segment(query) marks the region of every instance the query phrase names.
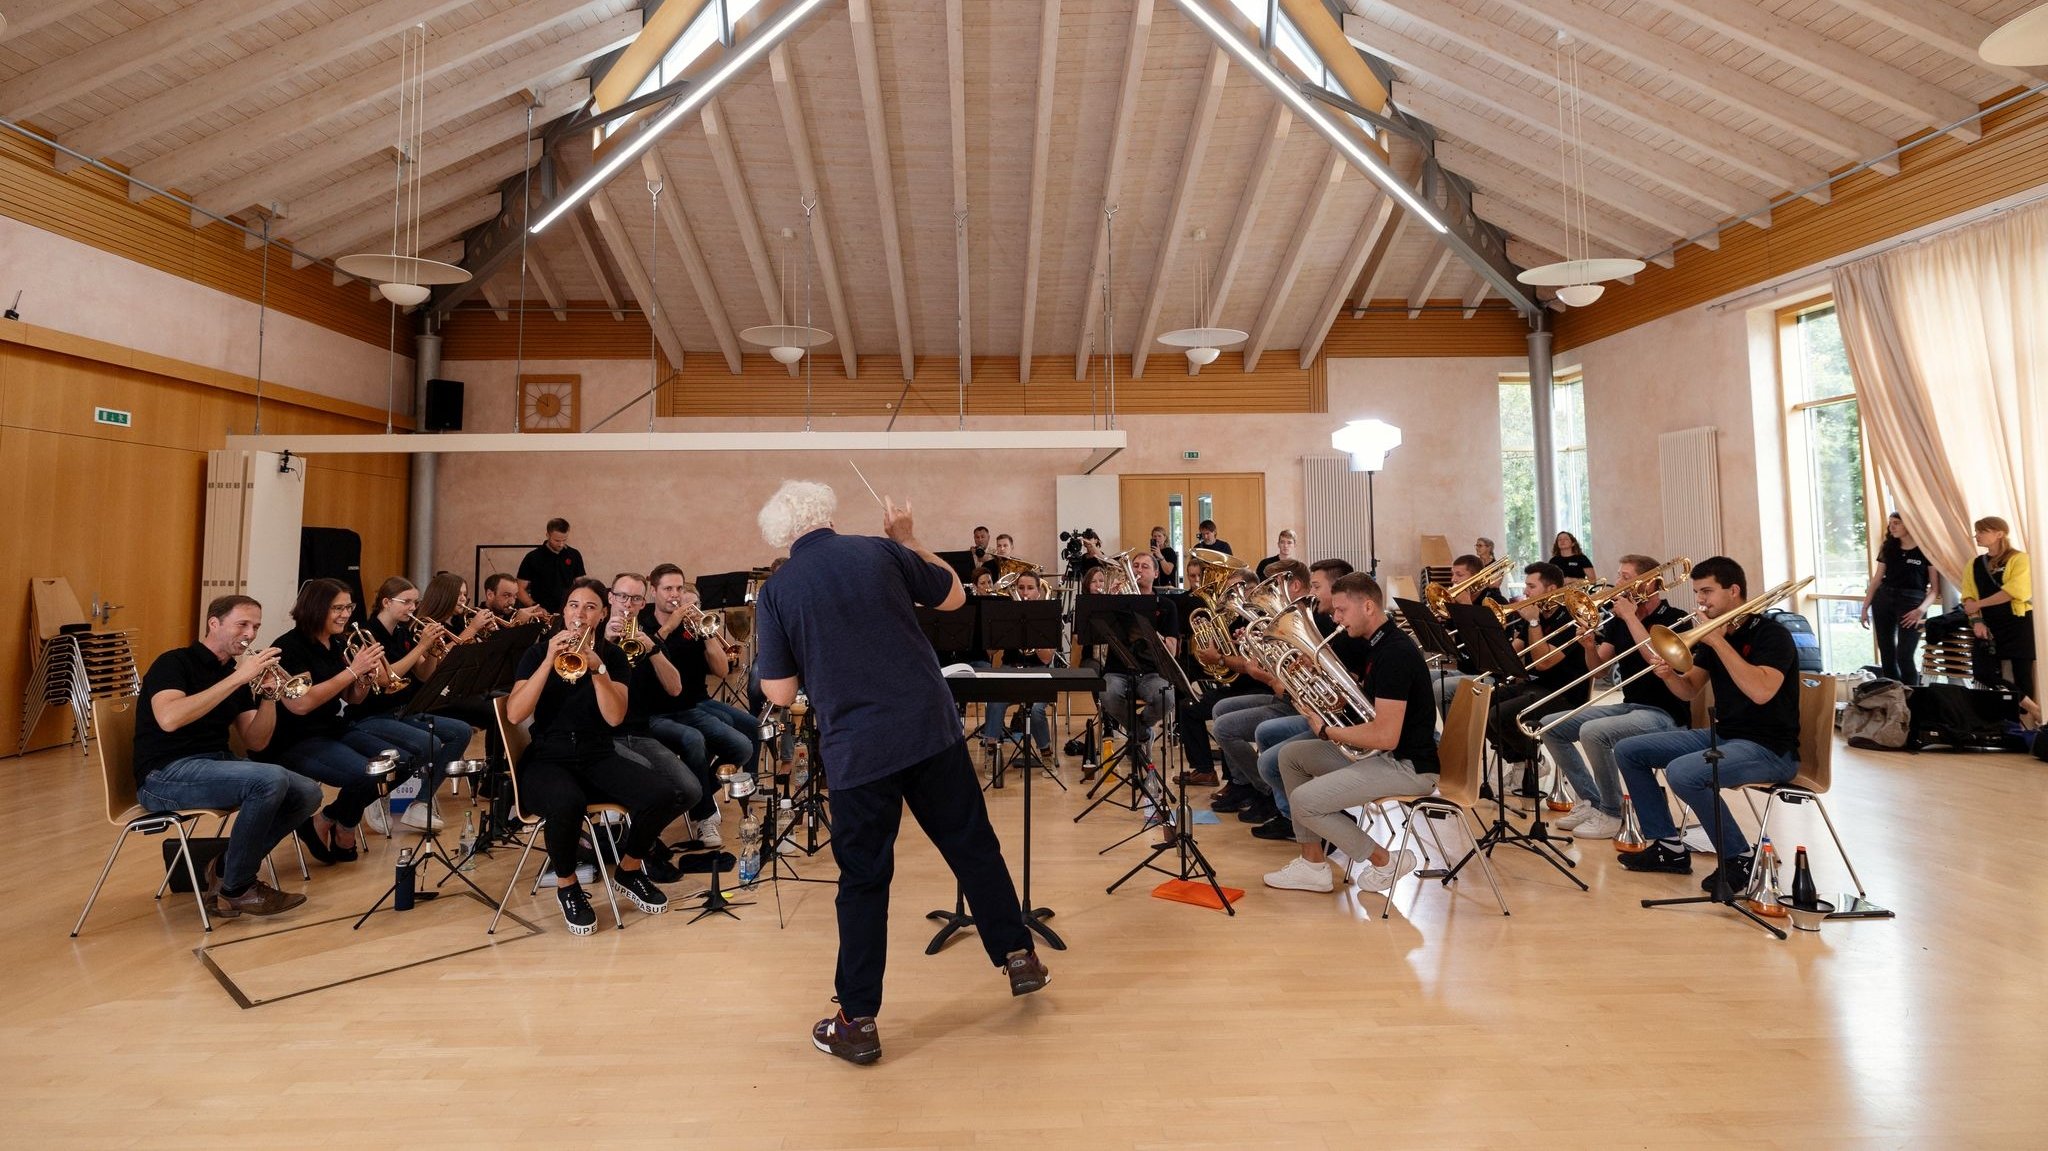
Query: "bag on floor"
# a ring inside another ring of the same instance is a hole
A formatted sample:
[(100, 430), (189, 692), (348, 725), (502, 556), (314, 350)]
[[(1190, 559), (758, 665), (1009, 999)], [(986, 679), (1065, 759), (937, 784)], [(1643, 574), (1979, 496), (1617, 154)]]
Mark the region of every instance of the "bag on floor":
[[(227, 837), (188, 836), (193, 862), (193, 869), (203, 884), (210, 864), (224, 855), (229, 841)], [(179, 855), (180, 842), (173, 835), (161, 844), (165, 867), (170, 877), (169, 891), (186, 894), (193, 892), (191, 881)]]
[(1909, 689), (1897, 681), (1879, 678), (1857, 684), (1841, 718), (1841, 731), (1849, 746), (1868, 749), (1898, 750), (1906, 747), (1910, 738), (1912, 717), (1909, 705)]
[(2010, 690), (1943, 684), (1924, 684), (1911, 693), (1908, 700), (1912, 723), (1909, 745), (1915, 747), (1939, 747), (1954, 750), (2021, 750), (2023, 745), (2012, 737), (2008, 728), (2018, 720), (2018, 700)]

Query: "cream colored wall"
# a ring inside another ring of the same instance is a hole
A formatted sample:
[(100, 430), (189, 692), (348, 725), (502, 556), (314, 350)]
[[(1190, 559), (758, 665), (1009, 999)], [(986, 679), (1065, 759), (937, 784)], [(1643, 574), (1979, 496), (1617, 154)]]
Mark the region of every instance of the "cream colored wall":
[[(11, 304), (17, 291), (23, 292), (20, 309), (23, 321), (246, 376), (256, 377), (259, 305), (0, 215), (0, 303)], [(386, 350), (273, 310), (263, 318), (263, 379), (381, 409), (386, 406), (388, 363)], [(400, 357), (396, 368), (398, 411), (410, 412), (411, 360)], [(276, 252), (273, 257), (288, 268), (288, 255)]]
[[(1104, 467), (1104, 472), (1265, 472), (1268, 530), (1303, 526), (1302, 455), (1328, 451), (1328, 433), (1347, 419), (1377, 416), (1404, 428), (1405, 440), (1375, 484), (1382, 570), (1409, 573), (1417, 566), (1417, 534), (1432, 531), (1466, 542), (1476, 534), (1499, 534), (1500, 508), (1496, 374), (1524, 366), (1518, 359), (1359, 359), (1330, 361), (1328, 415), (1130, 416), (1120, 421), (1132, 444)], [(579, 453), (536, 455), (447, 455), (439, 462), (435, 567), (470, 574), (477, 543), (538, 540), (549, 516), (565, 516), (592, 572), (606, 574), (672, 559), (693, 574), (750, 567), (772, 557), (753, 523), (760, 502), (782, 478), (815, 478), (832, 484), (841, 496), (841, 525), (859, 531), (879, 530), (879, 514), (841, 453), (675, 455)], [(923, 541), (940, 550), (966, 547), (978, 522), (1016, 535), (1022, 556), (1054, 563), (1059, 529), (1053, 518), (1054, 477), (1079, 470), (1084, 452), (862, 452), (858, 464), (879, 490), (914, 502)], [(646, 365), (627, 361), (528, 361), (527, 373), (581, 373), (586, 428), (649, 385)], [(510, 431), (513, 363), (449, 361), (441, 375), (464, 381), (466, 431)], [(659, 430), (798, 430), (800, 420), (662, 420)], [(1086, 417), (970, 419), (974, 429), (1089, 427)], [(869, 430), (883, 420), (837, 420), (821, 412), (813, 424), (822, 430)], [(637, 405), (603, 430), (645, 430), (647, 408)], [(954, 428), (954, 419), (904, 418), (898, 431)], [(510, 569), (518, 560), (517, 550), (495, 556), (495, 566)], [(1267, 553), (1249, 541), (1233, 541), (1252, 557)], [(1182, 461), (1185, 449), (1201, 452), (1198, 463)]]

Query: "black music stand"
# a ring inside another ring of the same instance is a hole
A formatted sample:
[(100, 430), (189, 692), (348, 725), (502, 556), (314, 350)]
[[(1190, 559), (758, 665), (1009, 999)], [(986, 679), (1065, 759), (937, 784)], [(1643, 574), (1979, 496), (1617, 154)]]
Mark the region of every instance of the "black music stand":
[[(443, 657), (434, 674), (399, 712), (408, 716), (426, 712), (451, 701), (476, 698), (486, 700), (509, 689), (516, 679), (518, 661), (544, 629), (539, 623), (502, 628), (476, 642), (456, 645)], [(485, 816), (471, 851), (460, 862), (466, 864), (473, 855), (486, 852), (492, 840), (514, 843), (513, 830), (505, 822), (497, 802), (485, 806)], [(503, 779), (491, 779), (493, 794), (509, 795), (510, 787)], [(509, 762), (500, 762), (490, 769), (492, 774), (511, 771)], [(486, 743), (496, 743), (494, 735)], [(478, 780), (471, 778), (473, 790)]]
[[(1445, 874), (1443, 882), (1450, 883), (1478, 852), (1485, 851), (1490, 859), (1494, 848), (1503, 843), (1515, 845), (1546, 861), (1583, 891), (1589, 888), (1571, 869), (1577, 864), (1562, 853), (1543, 827), (1540, 801), (1531, 830), (1525, 832), (1515, 827), (1508, 818), (1503, 765), (1496, 768), (1494, 782), (1496, 817), (1467, 854)], [(1453, 604), (1447, 607), (1459, 635), (1479, 671), (1493, 675), (1497, 683), (1527, 678), (1528, 670), (1520, 654), (1512, 647), (1500, 622), (1486, 606)]]
[[(1106, 645), (1126, 668), (1137, 669), (1141, 664), (1137, 651), (1156, 655), (1155, 662), (1172, 662), (1151, 623), (1157, 597), (1142, 595), (1082, 595), (1075, 600), (1074, 633), (1077, 642), (1085, 646)], [(1097, 764), (1099, 774), (1086, 796), (1092, 801), (1073, 819), (1077, 823), (1108, 801), (1133, 812), (1141, 809), (1145, 799), (1138, 780), (1143, 765), (1134, 762), (1139, 728), (1137, 723), (1138, 693), (1134, 690), (1127, 699), (1126, 715), (1115, 717), (1124, 724), (1125, 742)], [(1116, 798), (1117, 784), (1128, 784), (1131, 791), (1129, 800)], [(1137, 623), (1143, 623), (1144, 637), (1136, 631)], [(1127, 673), (1142, 677), (1143, 671)]]
[[(982, 642), (991, 650), (1018, 650), (1057, 649), (1063, 628), (1060, 606), (1056, 601), (1025, 601), (1006, 599), (978, 599)], [(1027, 778), (1035, 771), (1044, 771), (1064, 792), (1065, 786), (1051, 766), (1038, 757), (1024, 722), (1028, 716), (1020, 712), (1020, 746), (1006, 762), (999, 743), (989, 786), (1000, 789), (1010, 767), (1022, 766)], [(1020, 701), (992, 700), (990, 704), (1008, 704)]]
[[(724, 573), (701, 575), (695, 580), (699, 596), (699, 609), (704, 611), (742, 609), (751, 603), (750, 583), (754, 574), (748, 570)], [(733, 688), (727, 678), (721, 677), (714, 695), (725, 702), (746, 710), (748, 701)]]
[(976, 566), (971, 549), (953, 551), (942, 551), (933, 553), (959, 577), (963, 584), (972, 588)]
[(915, 609), (922, 630), (936, 652), (949, 654), (970, 653), (982, 650), (983, 646), (979, 642), (979, 621), (978, 604), (984, 602), (970, 595), (961, 607), (948, 611), (942, 611), (919, 604)]

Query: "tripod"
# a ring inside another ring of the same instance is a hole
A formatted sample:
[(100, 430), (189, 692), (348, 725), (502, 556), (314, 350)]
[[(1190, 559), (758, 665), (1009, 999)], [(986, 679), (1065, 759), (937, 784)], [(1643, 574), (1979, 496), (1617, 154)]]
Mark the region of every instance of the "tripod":
[[(449, 877), (460, 880), (487, 903), (496, 904), (461, 869), (461, 864), (450, 858), (439, 841), (439, 832), (434, 829), (434, 798), (438, 788), (428, 789), (423, 786), (421, 799), (415, 802), (425, 802), (428, 816), (421, 846), (401, 854), (399, 873), (392, 884), (352, 926), (352, 930), (357, 930), (389, 900), (396, 901), (401, 885), (410, 885), (417, 888), (417, 871), (424, 861), (431, 859), (441, 864), (449, 872), (435, 887), (443, 886)], [(419, 900), (428, 900), (438, 897), (439, 891), (415, 891), (412, 898)], [(473, 846), (465, 861), (476, 853)], [(394, 911), (406, 908), (394, 906)]]
[(1739, 901), (1739, 893), (1729, 887), (1726, 863), (1719, 854), (1721, 848), (1725, 802), (1720, 799), (1721, 788), (1719, 768), (1724, 756), (1718, 745), (1716, 708), (1709, 707), (1708, 746), (1702, 754), (1709, 767), (1711, 793), (1715, 798), (1713, 835), (1716, 848), (1716, 859), (1712, 893), (1707, 895), (1662, 899), (1645, 899), (1640, 902), (1644, 908), (1704, 904), (1716, 904), (1730, 908), (1781, 940), (1787, 939), (1787, 933), (1773, 925)]

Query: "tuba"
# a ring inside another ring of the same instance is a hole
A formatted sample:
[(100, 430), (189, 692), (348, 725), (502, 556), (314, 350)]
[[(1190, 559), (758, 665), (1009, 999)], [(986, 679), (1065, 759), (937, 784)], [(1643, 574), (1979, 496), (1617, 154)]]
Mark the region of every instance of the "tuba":
[(1449, 605), (1461, 595), (1487, 586), (1511, 569), (1513, 562), (1511, 558), (1501, 558), (1486, 566), (1469, 578), (1448, 586), (1432, 583), (1425, 586), (1424, 597), (1429, 610), (1440, 621), (1449, 622)]
[(573, 684), (585, 677), (596, 664), (597, 658), (591, 647), (592, 629), (585, 628), (578, 631), (570, 647), (555, 657), (553, 668), (556, 675), (566, 682)]
[[(1345, 727), (1371, 722), (1376, 712), (1349, 671), (1328, 648), (1330, 638), (1319, 633), (1308, 605), (1296, 602), (1262, 628), (1262, 639), (1280, 646), (1273, 672), (1299, 707), (1312, 712), (1328, 726)], [(1349, 759), (1364, 759), (1370, 752), (1340, 744), (1335, 744)]]

